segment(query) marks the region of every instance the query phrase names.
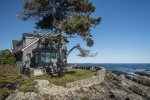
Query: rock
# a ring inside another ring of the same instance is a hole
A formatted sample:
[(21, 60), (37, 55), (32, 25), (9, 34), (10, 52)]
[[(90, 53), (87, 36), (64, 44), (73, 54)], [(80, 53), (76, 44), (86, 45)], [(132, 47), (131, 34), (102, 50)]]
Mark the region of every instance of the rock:
[(61, 97), (61, 98), (65, 98), (65, 96), (69, 96), (70, 94), (70, 93), (69, 89), (65, 88), (62, 86), (57, 86), (53, 84), (49, 83), (49, 81), (47, 80), (35, 80), (36, 83), (37, 81), (37, 85), (35, 86), (38, 90), (40, 95), (44, 97), (45, 96), (47, 96), (48, 99), (52, 99), (50, 98), (54, 97), (58, 99)]
[(66, 66), (64, 69), (64, 70), (69, 71), (73, 70), (72, 69), (72, 67), (70, 66)]
[(119, 82), (113, 82), (113, 81), (110, 83), (115, 83), (116, 86), (119, 86), (119, 88), (125, 91), (127, 91), (127, 93), (131, 93), (135, 95), (136, 94), (138, 98), (141, 98), (140, 100), (142, 100), (142, 97), (143, 98), (150, 99), (150, 95), (149, 97), (150, 92), (150, 90), (149, 92), (150, 87), (139, 84), (133, 81), (126, 78), (121, 75), (119, 76), (115, 75), (113, 76), (115, 80), (114, 81), (118, 80), (117, 81)]
[(138, 72), (134, 72), (134, 73), (139, 75), (144, 76), (150, 77), (150, 71), (136, 71)]
[(34, 69), (34, 70), (33, 74), (34, 72), (33, 76), (40, 76), (44, 75), (44, 74), (41, 69)]
[(31, 100), (40, 100), (42, 98), (36, 93), (32, 92), (29, 92), (25, 93), (25, 98)]
[(96, 75), (92, 77), (81, 80), (75, 81), (76, 82), (67, 83), (65, 87), (71, 89), (73, 91), (81, 89), (79, 88), (89, 87), (95, 84), (99, 84), (102, 83), (105, 77), (106, 71), (104, 68), (100, 68), (102, 69), (97, 71), (97, 75)]
[(129, 75), (125, 75), (126, 78), (131, 80), (139, 84), (144, 85), (150, 87), (150, 78), (149, 78), (145, 76), (141, 76)]
[(14, 82), (0, 82), (0, 88), (4, 88), (4, 87), (9, 89), (10, 90), (15, 90), (17, 86), (18, 85)]
[(18, 92), (16, 93), (11, 95), (7, 98), (4, 100), (41, 100), (41, 98), (37, 93), (31, 92), (23, 93), (25, 92)]

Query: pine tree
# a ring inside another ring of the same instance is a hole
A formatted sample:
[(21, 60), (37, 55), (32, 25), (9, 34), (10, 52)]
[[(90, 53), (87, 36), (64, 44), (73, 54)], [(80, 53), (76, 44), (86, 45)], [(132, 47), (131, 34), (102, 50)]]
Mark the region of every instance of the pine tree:
[(78, 35), (82, 37), (87, 43), (87, 46), (93, 46), (94, 42), (92, 39), (91, 28), (94, 27), (100, 23), (101, 19), (100, 17), (96, 18), (92, 17), (91, 14), (95, 11), (95, 7), (92, 2), (91, 2), (88, 0), (25, 0), (24, 3), (24, 11), (20, 15), (19, 17), (24, 20), (30, 19), (31, 18), (35, 19), (36, 24), (36, 28), (49, 31), (55, 34), (65, 33), (66, 36), (74, 36)]
[[(91, 0), (24, 0), (24, 4), (23, 6), (24, 10), (23, 11), (18, 17), (24, 20), (31, 19), (35, 20), (36, 28), (41, 30), (48, 31), (53, 34), (58, 35), (58, 44), (60, 44), (59, 52), (59, 56), (61, 55), (61, 39), (65, 39), (66, 44), (67, 43), (70, 42), (66, 39), (69, 37), (79, 36), (85, 40), (87, 44), (87, 46), (92, 47), (94, 43), (94, 41), (92, 38), (92, 36), (91, 29), (96, 26), (100, 23), (101, 19), (100, 17), (96, 18), (92, 17), (92, 13), (95, 11), (95, 7), (92, 2), (89, 1)], [(76, 48), (80, 51), (79, 57), (80, 56), (85, 57), (89, 55), (90, 54), (89, 50), (82, 49), (80, 46), (81, 45), (78, 45), (72, 48)], [(58, 63), (59, 61), (58, 66), (60, 66), (59, 64), (61, 63), (60, 58), (59, 58)], [(70, 51), (68, 52), (69, 54), (70, 52)], [(72, 51), (73, 49), (70, 50)]]

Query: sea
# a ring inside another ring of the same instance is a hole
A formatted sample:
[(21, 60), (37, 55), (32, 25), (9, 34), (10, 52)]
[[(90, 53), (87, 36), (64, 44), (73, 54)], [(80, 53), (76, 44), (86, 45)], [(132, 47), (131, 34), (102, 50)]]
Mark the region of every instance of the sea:
[(150, 74), (150, 63), (145, 64), (147, 63), (69, 63), (69, 65), (76, 66), (82, 66), (80, 67), (85, 66), (92, 66), (99, 67), (103, 67), (107, 70), (110, 71), (117, 71), (124, 72), (130, 74), (136, 74), (134, 72), (140, 71), (144, 71), (146, 73)]

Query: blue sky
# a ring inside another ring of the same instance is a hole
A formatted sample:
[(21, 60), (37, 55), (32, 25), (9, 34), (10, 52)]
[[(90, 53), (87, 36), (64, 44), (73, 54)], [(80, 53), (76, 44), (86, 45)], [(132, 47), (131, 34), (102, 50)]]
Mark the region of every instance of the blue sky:
[[(92, 0), (95, 6), (96, 6), (96, 10), (93, 16), (98, 17), (98, 16), (102, 17), (102, 21), (101, 24), (92, 30), (94, 41), (95, 39), (95, 45), (91, 48), (87, 48), (90, 49), (94, 52), (98, 52), (98, 56), (91, 58), (81, 58), (77, 56), (76, 56), (79, 52), (75, 50), (75, 51), (72, 52), (68, 58), (68, 62), (79, 63), (150, 63), (150, 10), (149, 12), (150, 6), (150, 0)], [(23, 0), (0, 0), (0, 50), (7, 48), (11, 48), (11, 41), (14, 39), (21, 39), (22, 33), (25, 32), (31, 32), (35, 31), (34, 26), (34, 22), (30, 20), (26, 22), (18, 19), (17, 16), (21, 11), (23, 2)], [(68, 48), (70, 48), (77, 43), (79, 43), (84, 47), (86, 48), (86, 44), (82, 39), (76, 38), (78, 39), (72, 39), (68, 45)]]

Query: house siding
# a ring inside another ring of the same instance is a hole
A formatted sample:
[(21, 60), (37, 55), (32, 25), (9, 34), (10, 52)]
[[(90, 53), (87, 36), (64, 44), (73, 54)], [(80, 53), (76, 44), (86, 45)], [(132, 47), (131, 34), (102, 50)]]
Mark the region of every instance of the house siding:
[(36, 40), (38, 38), (30, 37), (26, 37), (25, 40), (25, 46), (27, 46)]
[[(32, 56), (33, 57), (32, 51), (33, 49), (33, 45), (30, 46), (23, 51), (23, 59), (22, 57), (23, 66), (26, 66), (26, 62), (27, 64), (29, 61), (29, 66), (30, 64), (31, 58)], [(30, 53), (31, 57), (30, 57), (29, 58), (27, 54), (29, 54)]]

